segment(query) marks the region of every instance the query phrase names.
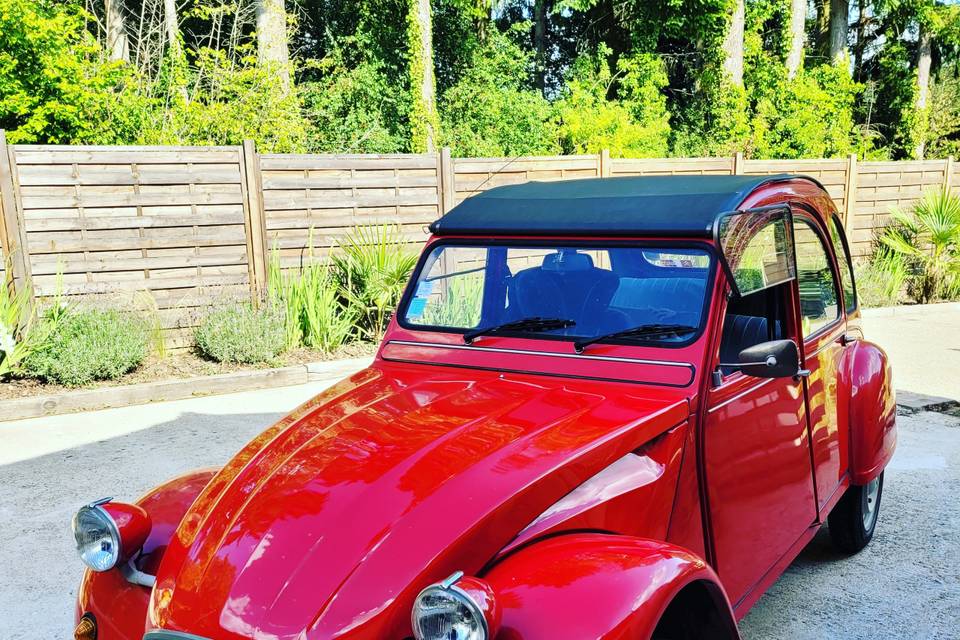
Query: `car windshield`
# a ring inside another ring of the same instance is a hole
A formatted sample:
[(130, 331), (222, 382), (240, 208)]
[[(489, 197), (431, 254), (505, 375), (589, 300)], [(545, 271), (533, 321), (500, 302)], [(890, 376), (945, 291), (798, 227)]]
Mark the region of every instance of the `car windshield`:
[[(699, 248), (602, 246), (489, 245), (438, 243), (430, 250), (415, 277), (399, 315), (400, 324), (408, 328), (464, 333), (466, 342), (485, 339), (479, 336), (502, 335), (587, 341), (600, 337), (602, 342), (667, 346), (687, 343), (699, 334), (712, 260), (708, 251)], [(694, 328), (674, 331), (628, 331), (650, 325), (665, 325)]]

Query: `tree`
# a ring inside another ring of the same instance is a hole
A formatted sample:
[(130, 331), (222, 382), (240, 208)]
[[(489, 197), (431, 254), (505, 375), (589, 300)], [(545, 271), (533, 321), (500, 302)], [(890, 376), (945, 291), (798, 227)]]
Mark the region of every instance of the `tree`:
[(432, 39), (432, 18), (429, 0), (408, 0), (407, 35), (409, 70), (412, 104), (410, 117), (411, 139), (411, 147), (414, 152), (435, 151), (439, 120), (437, 111)]
[(807, 0), (791, 0), (789, 29), (790, 37), (786, 65), (788, 78), (793, 79), (802, 65), (803, 60), (806, 20)]
[(106, 46), (111, 61), (129, 61), (129, 43), (122, 0), (105, 0)]
[(745, 16), (745, 5), (744, 0), (736, 0), (733, 9), (723, 45), (724, 58), (723, 67), (725, 73), (735, 86), (743, 87), (744, 62), (744, 38)]
[(548, 0), (534, 0), (535, 48), (536, 53), (535, 62), (536, 68), (535, 72), (537, 88), (544, 94), (546, 86), (546, 32), (547, 26)]
[(847, 48), (849, 5), (849, 0), (830, 0), (829, 5), (830, 14), (829, 17), (829, 32), (828, 36), (829, 50), (830, 61), (843, 63), (847, 56)]
[(919, 129), (914, 150), (914, 158), (923, 159), (925, 151), (926, 133), (928, 118), (928, 102), (932, 56), (932, 35), (929, 28), (921, 23), (919, 30), (917, 60), (917, 77), (916, 98), (914, 107)]
[(258, 59), (260, 64), (268, 68), (276, 77), (282, 93), (289, 93), (290, 87), (289, 54), (287, 41), (286, 14), (283, 0), (258, 0), (256, 14), (256, 28), (258, 48)]
[(175, 0), (163, 0), (163, 4), (164, 10), (163, 14), (164, 26), (170, 57), (178, 61), (183, 58), (183, 51), (179, 34), (179, 20)]

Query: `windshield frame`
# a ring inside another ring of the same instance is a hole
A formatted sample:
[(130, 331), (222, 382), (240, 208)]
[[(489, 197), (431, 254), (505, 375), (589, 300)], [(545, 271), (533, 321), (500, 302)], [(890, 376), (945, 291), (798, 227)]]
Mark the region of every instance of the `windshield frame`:
[[(396, 319), (399, 326), (408, 331), (462, 335), (474, 329), (410, 323), (406, 321), (406, 314), (424, 266), (431, 253), (441, 246), (485, 247), (502, 246), (521, 248), (566, 248), (599, 250), (614, 248), (656, 249), (694, 249), (703, 251), (709, 258), (710, 263), (705, 278), (705, 292), (696, 332), (682, 341), (666, 342), (651, 339), (621, 338), (605, 340), (596, 344), (674, 349), (685, 348), (698, 341), (706, 331), (720, 257), (715, 246), (707, 240), (677, 239), (653, 239), (633, 240), (596, 238), (584, 239), (563, 237), (549, 238), (514, 237), (442, 236), (436, 238), (424, 247), (397, 308)], [(489, 336), (497, 337), (572, 343), (583, 336), (563, 335), (525, 331), (499, 331)]]

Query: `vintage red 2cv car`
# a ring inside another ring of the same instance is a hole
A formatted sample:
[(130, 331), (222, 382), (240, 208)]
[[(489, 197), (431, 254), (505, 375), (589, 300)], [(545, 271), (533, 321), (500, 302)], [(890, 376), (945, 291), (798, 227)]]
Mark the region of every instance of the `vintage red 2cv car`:
[(250, 443), (223, 468), (174, 479), (129, 505), (102, 499), (80, 509), (73, 522), (78, 551), (87, 569), (78, 594), (76, 638), (104, 640), (374, 640), (673, 640), (738, 638), (737, 622), (825, 523), (837, 547), (851, 554), (868, 544), (876, 527), (885, 467), (895, 449), (895, 407), (887, 356), (864, 338), (844, 229), (826, 190), (810, 178), (782, 175), (614, 178), (505, 186), (467, 199), (438, 220), (372, 365), (301, 406)]

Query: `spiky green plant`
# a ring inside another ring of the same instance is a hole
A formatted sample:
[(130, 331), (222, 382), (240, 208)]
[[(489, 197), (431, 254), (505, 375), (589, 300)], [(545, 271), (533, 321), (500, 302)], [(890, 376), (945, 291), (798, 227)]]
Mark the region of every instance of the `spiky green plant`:
[(314, 260), (311, 229), (309, 244), (308, 260), (297, 269), (283, 271), (278, 250), (275, 244), (271, 254), (268, 270), (268, 303), (278, 309), (284, 315), (287, 348), (294, 348), (301, 345), (328, 352), (336, 349), (348, 341), (353, 332), (356, 316), (353, 309), (343, 303), (338, 282), (329, 265)]
[(893, 210), (892, 215), (894, 224), (881, 234), (880, 241), (894, 256), (903, 261), (907, 274), (907, 290), (919, 304), (948, 298), (951, 291), (957, 291), (960, 275), (960, 198), (948, 192), (939, 190), (927, 194), (913, 206), (912, 211)]
[(358, 316), (360, 336), (378, 343), (383, 335), (390, 315), (398, 304), (411, 273), (417, 262), (417, 255), (405, 245), (399, 228), (391, 225), (358, 226), (339, 242), (338, 251), (332, 258), (346, 302)]
[[(69, 307), (62, 303), (61, 289), (62, 277), (58, 272), (56, 292), (47, 305), (46, 311), (42, 311), (35, 299), (33, 287), (29, 282), (20, 283), (16, 288), (0, 276), (0, 379), (16, 374), (26, 374), (25, 361), (47, 345), (56, 334), (60, 325), (68, 315), (70, 311)], [(6, 273), (10, 273), (10, 265), (8, 260)]]

